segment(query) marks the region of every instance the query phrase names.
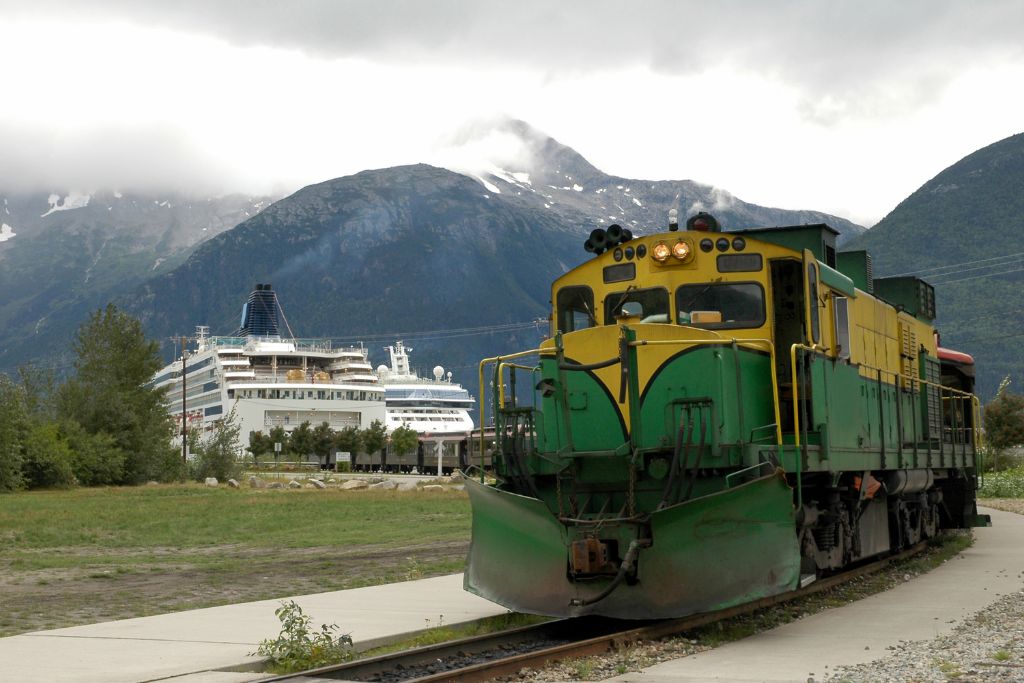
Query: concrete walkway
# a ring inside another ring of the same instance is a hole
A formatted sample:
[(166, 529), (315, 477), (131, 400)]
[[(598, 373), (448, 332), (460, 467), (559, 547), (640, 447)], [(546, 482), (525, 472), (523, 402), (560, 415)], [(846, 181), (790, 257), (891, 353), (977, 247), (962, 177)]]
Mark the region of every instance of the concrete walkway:
[(821, 680), (839, 665), (854, 665), (887, 656), (886, 648), (903, 640), (926, 640), (951, 631), (954, 624), (1006, 594), (1020, 590), (1024, 584), (1024, 516), (993, 510), (984, 510), (992, 515), (993, 527), (975, 529), (976, 544), (937, 569), (893, 589), (840, 608), (828, 610), (724, 646), (611, 679), (618, 683), (673, 683), (687, 681), (753, 682), (768, 681), (805, 682), (811, 677)]
[[(277, 637), (281, 625), (274, 613), (282, 600), (268, 600), (24, 634), (0, 639), (1, 681), (19, 681), (132, 683), (172, 678), (177, 683), (232, 683), (255, 680), (264, 676), (251, 673), (221, 672), (217, 669), (253, 667), (260, 659), (249, 656), (263, 639)], [(361, 648), (426, 628), (470, 621), (507, 612), (504, 608), (463, 591), (461, 574), (407, 582), (302, 596), (293, 598), (316, 625), (337, 623)]]

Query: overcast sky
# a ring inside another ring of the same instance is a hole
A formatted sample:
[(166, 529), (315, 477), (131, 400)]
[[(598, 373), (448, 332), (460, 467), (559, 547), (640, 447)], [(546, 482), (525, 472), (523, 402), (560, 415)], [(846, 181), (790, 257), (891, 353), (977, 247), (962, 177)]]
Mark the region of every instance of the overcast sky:
[(419, 162), (471, 166), (489, 156), (514, 164), (508, 141), (490, 137), (459, 149), (454, 142), (467, 124), (507, 116), (521, 119), (576, 149), (604, 172), (632, 178), (695, 180), (720, 187), (747, 201), (786, 208), (824, 210), (870, 226), (936, 173), (976, 149), (1024, 130), (1024, 2), (1013, 0), (706, 1), (448, 2), (204, 0), (0, 1), (0, 190), (34, 188), (52, 191), (151, 188), (216, 192), (281, 192), (364, 169)]

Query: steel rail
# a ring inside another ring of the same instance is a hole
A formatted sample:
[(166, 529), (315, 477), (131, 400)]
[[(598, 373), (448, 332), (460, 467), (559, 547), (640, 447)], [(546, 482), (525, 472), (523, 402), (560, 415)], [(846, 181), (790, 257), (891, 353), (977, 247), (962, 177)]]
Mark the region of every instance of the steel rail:
[[(403, 683), (473, 683), (491, 680), (496, 677), (518, 673), (523, 668), (539, 668), (562, 660), (606, 653), (617, 648), (640, 641), (661, 639), (733, 617), (740, 616), (830, 589), (856, 578), (877, 572), (894, 562), (919, 554), (928, 544), (924, 541), (904, 551), (817, 581), (805, 587), (717, 611), (692, 615), (676, 619), (662, 620), (636, 627), (482, 662), (464, 667), (413, 678), (403, 679)], [(300, 680), (309, 681), (316, 679), (350, 680), (388, 673), (391, 681), (396, 668), (422, 666), (428, 662), (437, 662), (457, 653), (489, 651), (506, 643), (523, 643), (553, 628), (570, 628), (581, 619), (563, 619), (481, 636), (477, 636), (293, 674), (261, 679), (263, 683)]]

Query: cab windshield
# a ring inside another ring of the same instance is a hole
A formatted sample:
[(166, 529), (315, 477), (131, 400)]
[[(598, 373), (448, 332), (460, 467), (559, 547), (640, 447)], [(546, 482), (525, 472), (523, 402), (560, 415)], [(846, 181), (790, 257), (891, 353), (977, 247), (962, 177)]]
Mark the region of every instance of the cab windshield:
[(669, 291), (663, 288), (649, 288), (647, 289), (628, 289), (624, 291), (609, 293), (605, 299), (605, 325), (616, 324), (621, 317), (638, 318), (640, 323), (670, 323)]
[(749, 328), (760, 327), (765, 321), (764, 289), (757, 283), (707, 283), (703, 284), (689, 284), (679, 287), (676, 292), (677, 324), (712, 329)]

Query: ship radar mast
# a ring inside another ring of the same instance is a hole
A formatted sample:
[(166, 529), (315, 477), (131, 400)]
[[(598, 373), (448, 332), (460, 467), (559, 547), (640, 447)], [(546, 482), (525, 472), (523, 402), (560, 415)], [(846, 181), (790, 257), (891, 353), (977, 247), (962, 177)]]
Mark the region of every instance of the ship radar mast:
[(205, 351), (210, 329), (208, 325), (196, 325), (195, 338), (197, 345), (197, 351)]
[(412, 374), (410, 370), (408, 352), (413, 350), (412, 347), (406, 347), (403, 341), (397, 341), (395, 345), (385, 347), (389, 352), (391, 363), (391, 370), (393, 374), (401, 376), (408, 376)]

